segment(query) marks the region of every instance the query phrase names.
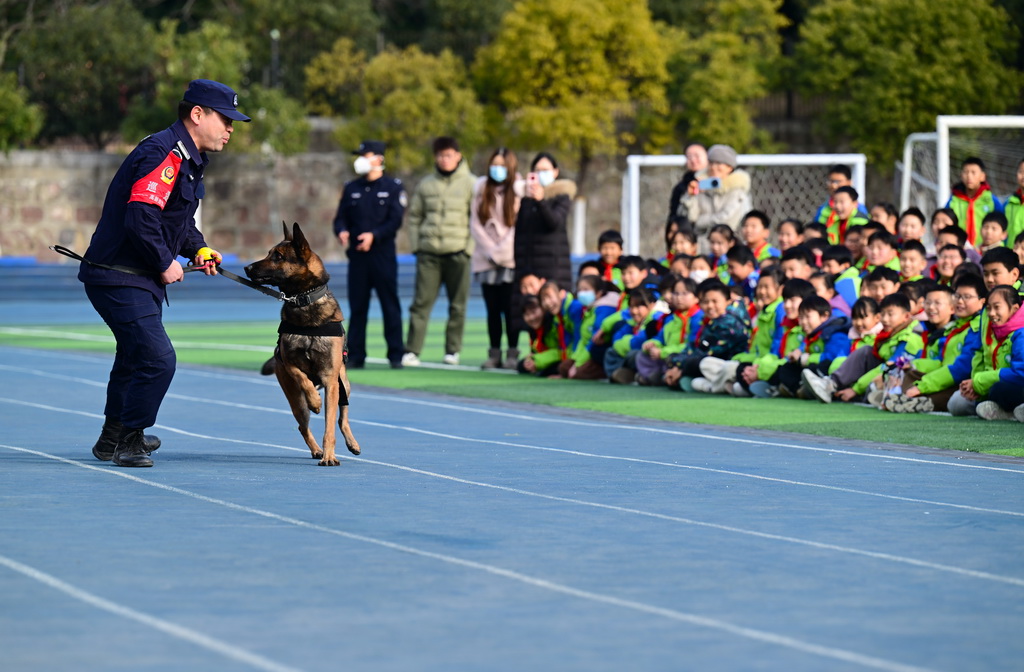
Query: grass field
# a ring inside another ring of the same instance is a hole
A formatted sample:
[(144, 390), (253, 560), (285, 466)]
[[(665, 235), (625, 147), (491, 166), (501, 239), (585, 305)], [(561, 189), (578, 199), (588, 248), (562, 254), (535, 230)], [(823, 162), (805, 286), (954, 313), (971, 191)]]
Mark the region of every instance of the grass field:
[[(513, 401), (606, 412), (663, 420), (748, 428), (759, 428), (882, 443), (895, 443), (1024, 457), (1024, 427), (1014, 422), (988, 422), (975, 418), (955, 418), (939, 415), (893, 415), (860, 405), (820, 403), (788, 399), (743, 399), (592, 382), (537, 379), (533, 377), (475, 371), (416, 368), (393, 371), (386, 366), (369, 364), (366, 369), (349, 372), (353, 384), (402, 389), (412, 389), (465, 397)], [(276, 338), (276, 322), (235, 322), (213, 325), (202, 323), (170, 323), (166, 324), (181, 363), (221, 366), (254, 371), (268, 358)], [(103, 324), (0, 327), (0, 345), (113, 353), (113, 340)], [(487, 347), (483, 320), (468, 321), (462, 355), (464, 365), (475, 366), (484, 359)], [(443, 323), (434, 321), (422, 357), (425, 362), (441, 362)], [(384, 357), (380, 322), (371, 322), (369, 329), (370, 357)]]

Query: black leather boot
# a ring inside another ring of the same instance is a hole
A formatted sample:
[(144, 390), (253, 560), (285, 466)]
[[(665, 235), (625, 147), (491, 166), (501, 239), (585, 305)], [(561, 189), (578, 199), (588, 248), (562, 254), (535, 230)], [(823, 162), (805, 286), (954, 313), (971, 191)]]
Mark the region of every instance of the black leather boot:
[(124, 467), (150, 467), (154, 464), (145, 446), (142, 430), (125, 428), (114, 450), (112, 457), (113, 464)]
[[(92, 449), (93, 455), (101, 461), (110, 461), (113, 456), (114, 450), (123, 429), (123, 425), (119, 421), (107, 419), (104, 424), (99, 438)], [(144, 435), (143, 440), (148, 454), (156, 451), (161, 445), (161, 440), (153, 435)]]

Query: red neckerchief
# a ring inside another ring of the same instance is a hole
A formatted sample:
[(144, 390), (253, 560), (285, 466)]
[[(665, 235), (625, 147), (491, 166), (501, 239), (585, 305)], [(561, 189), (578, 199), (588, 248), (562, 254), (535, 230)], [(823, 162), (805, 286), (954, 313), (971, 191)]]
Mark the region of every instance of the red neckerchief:
[(700, 309), (698, 304), (694, 304), (686, 313), (677, 312), (675, 313), (676, 317), (681, 320), (680, 343), (685, 343), (686, 339), (688, 325), (690, 320)]
[(606, 281), (613, 281), (613, 272), (614, 266), (610, 264), (604, 263), (603, 278)]
[(873, 353), (877, 359), (883, 359), (879, 353), (881, 345), (883, 345), (890, 337), (904, 329), (910, 324), (908, 323), (897, 330), (891, 331), (887, 331), (883, 330), (877, 334), (875, 343), (873, 346)]
[(763, 241), (757, 248), (752, 251), (756, 259), (758, 259), (761, 252), (769, 245), (768, 241)]
[(954, 190), (954, 194), (967, 202), (966, 219), (966, 229), (968, 236), (968, 240), (972, 245), (975, 244), (975, 236), (976, 222), (975, 224), (974, 202), (986, 192), (990, 192), (990, 187), (987, 182), (983, 182), (979, 187), (974, 197), (969, 197), (965, 191)]
[(793, 329), (798, 326), (798, 320), (785, 317), (780, 325), (785, 329), (780, 343), (780, 350), (778, 354), (779, 357), (785, 357), (786, 353), (785, 352), (786, 345), (789, 336)]
[[(1002, 345), (1009, 336), (1009, 332), (1002, 340), (997, 339), (993, 332), (993, 326), (990, 318), (989, 319), (986, 332), (986, 345), (991, 348), (992, 366), (992, 370), (998, 370), (998, 352)], [(995, 342), (995, 346), (993, 347), (993, 342)]]
[(548, 346), (543, 342), (544, 332), (543, 326), (537, 328), (534, 335), (531, 339), (534, 345), (534, 350), (539, 353), (548, 350)]
[(823, 328), (818, 328), (813, 334), (807, 337), (805, 343), (805, 350), (809, 352), (812, 345), (820, 339), (823, 332)]
[(700, 326), (694, 338), (694, 342), (699, 342), (701, 336), (706, 326), (710, 324), (712, 320), (707, 317), (702, 318)]
[(556, 321), (558, 332), (559, 346), (560, 356), (563, 361), (567, 359), (567, 342), (563, 316), (560, 311), (559, 315), (557, 316)]
[(666, 254), (666, 260), (669, 264), (669, 266), (674, 259), (674, 253), (672, 250), (668, 250)]
[(940, 356), (940, 361), (945, 361), (945, 353), (948, 346), (953, 337), (969, 328), (973, 317), (968, 319), (960, 326), (955, 328), (946, 336), (946, 340), (941, 349)]
[[(849, 220), (853, 216), (851, 213), (851, 216), (844, 220), (839, 220), (839, 241), (843, 241), (845, 238), (845, 234)], [(854, 212), (856, 213), (856, 209)]]
[(828, 205), (831, 211), (825, 224), (827, 228), (827, 234), (829, 238), (829, 242), (832, 244), (839, 244), (839, 240), (832, 240), (832, 225), (836, 217), (836, 213), (834, 207), (834, 200), (830, 197)]

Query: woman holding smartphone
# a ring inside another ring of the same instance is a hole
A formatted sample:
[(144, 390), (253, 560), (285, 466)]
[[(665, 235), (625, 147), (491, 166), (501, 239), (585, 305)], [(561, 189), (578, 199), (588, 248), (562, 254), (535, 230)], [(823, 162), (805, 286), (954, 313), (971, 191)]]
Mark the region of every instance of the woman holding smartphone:
[[(577, 190), (576, 184), (570, 180), (560, 179), (557, 161), (548, 152), (540, 152), (533, 160), (526, 180), (525, 191), (517, 217), (514, 250), (516, 281), (514, 289), (518, 297), (513, 302), (513, 315), (519, 319), (519, 280), (526, 275), (532, 274), (544, 279), (557, 282), (560, 288), (569, 290), (573, 287), (567, 221)], [(520, 319), (517, 323), (522, 329), (522, 323)]]
[[(518, 358), (518, 332), (512, 312), (512, 299), (515, 277), (515, 259), (514, 252), (515, 226), (525, 183), (518, 171), (517, 158), (513, 151), (501, 147), (494, 151), (489, 160), (487, 174), (476, 181), (470, 213), (470, 230), (475, 242), (471, 263), (474, 279), (480, 283), (486, 310), (490, 347), (482, 368), (515, 368)], [(504, 322), (508, 347), (507, 353), (503, 361), (501, 345)]]

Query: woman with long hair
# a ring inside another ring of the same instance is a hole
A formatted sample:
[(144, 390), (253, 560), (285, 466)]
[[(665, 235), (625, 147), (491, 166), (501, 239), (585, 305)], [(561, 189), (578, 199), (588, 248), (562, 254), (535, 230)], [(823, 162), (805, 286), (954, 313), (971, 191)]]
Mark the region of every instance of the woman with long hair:
[[(515, 225), (525, 184), (517, 171), (517, 160), (515, 152), (500, 146), (490, 157), (486, 176), (479, 178), (474, 188), (470, 217), (470, 228), (475, 244), (470, 267), (476, 281), (480, 282), (486, 310), (489, 341), (488, 355), (481, 368), (515, 368), (517, 362), (519, 330), (514, 327), (514, 319), (511, 311), (515, 274), (515, 256), (514, 251)], [(503, 324), (508, 348), (503, 360), (501, 348)]]

